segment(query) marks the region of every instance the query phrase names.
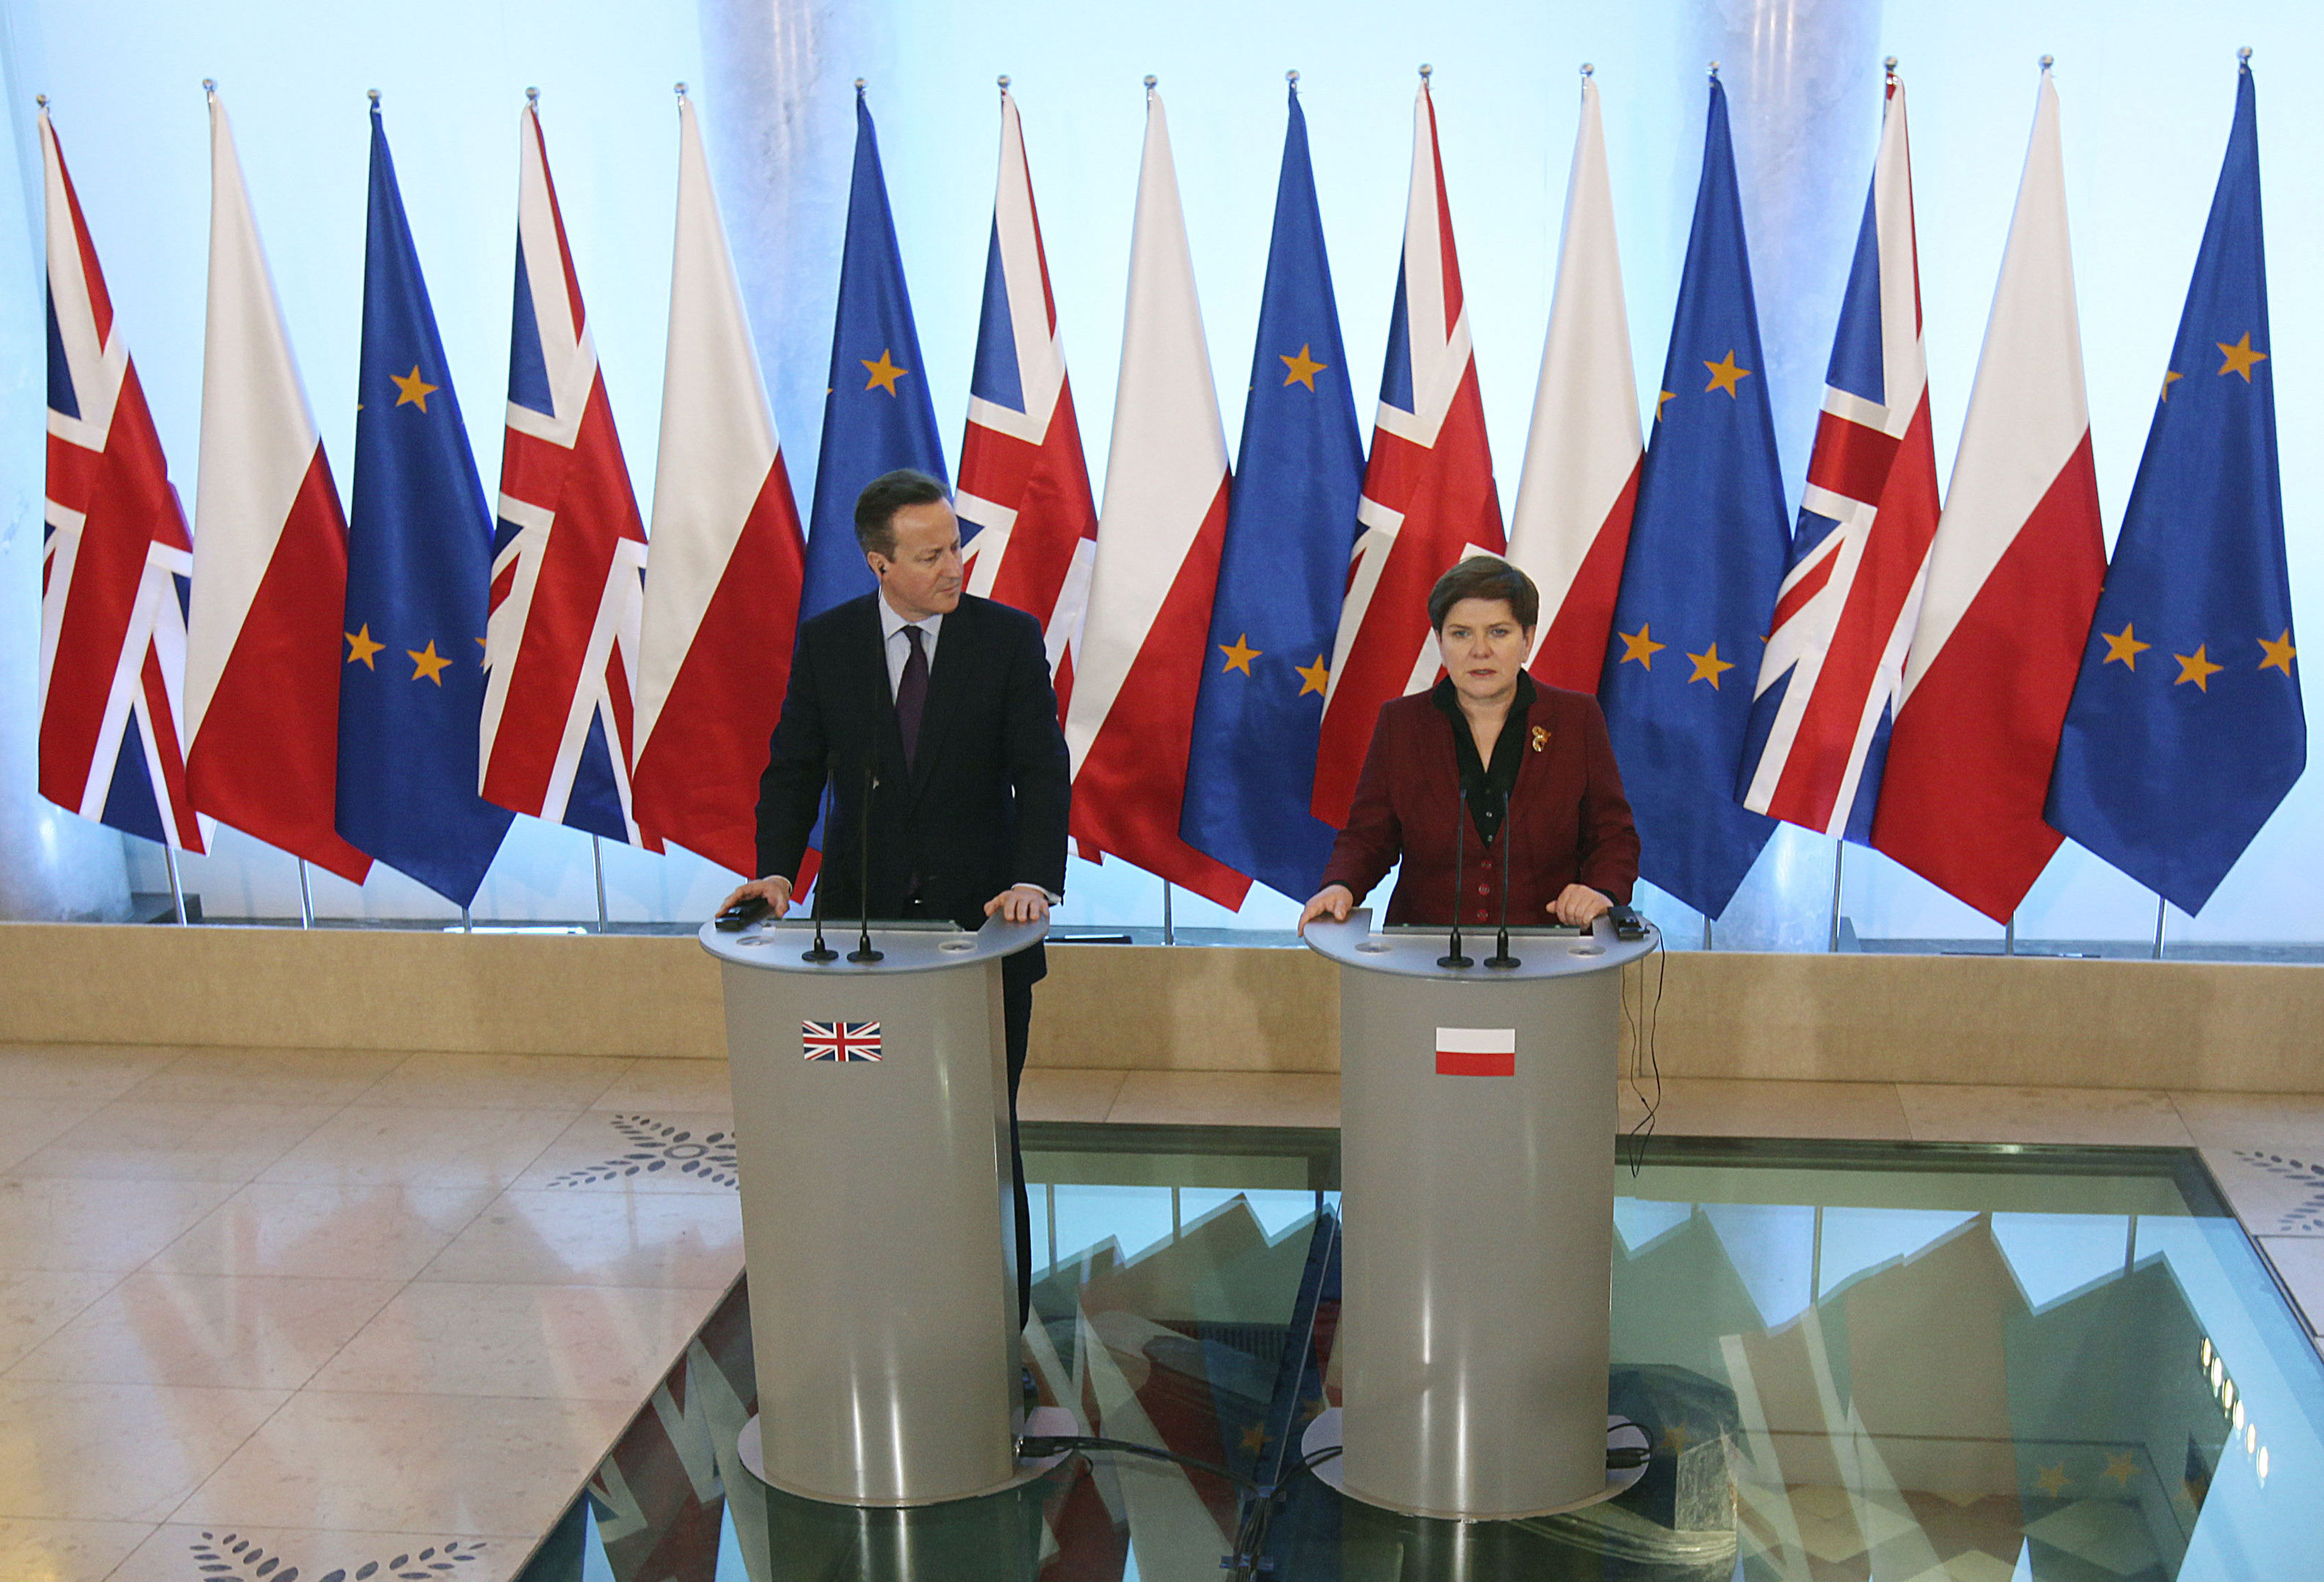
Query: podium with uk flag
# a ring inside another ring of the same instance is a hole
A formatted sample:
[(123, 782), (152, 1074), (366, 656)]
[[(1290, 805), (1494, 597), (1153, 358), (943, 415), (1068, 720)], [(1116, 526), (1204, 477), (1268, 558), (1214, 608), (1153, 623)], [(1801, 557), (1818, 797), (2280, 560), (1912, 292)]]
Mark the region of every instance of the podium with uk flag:
[(1025, 1477), (1015, 1447), (1026, 1426), (1020, 1377), (1009, 1097), (1001, 1015), (1001, 960), (1041, 939), (1047, 925), (994, 919), (974, 933), (948, 925), (829, 925), (830, 945), (810, 920), (768, 921), (733, 933), (706, 923), (698, 937), (721, 965), (760, 1411), (743, 1429), (738, 1449), (752, 1474), (782, 1491), (835, 1504), (898, 1508), (997, 1493)]

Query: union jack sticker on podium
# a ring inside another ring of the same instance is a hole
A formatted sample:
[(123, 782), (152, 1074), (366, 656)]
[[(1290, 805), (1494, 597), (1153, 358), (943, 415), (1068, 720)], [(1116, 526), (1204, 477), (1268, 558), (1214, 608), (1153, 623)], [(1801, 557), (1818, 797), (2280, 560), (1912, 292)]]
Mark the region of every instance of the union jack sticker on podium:
[(880, 1022), (831, 1022), (804, 1021), (802, 1024), (802, 1056), (808, 1061), (848, 1062), (881, 1060), (881, 1030)]

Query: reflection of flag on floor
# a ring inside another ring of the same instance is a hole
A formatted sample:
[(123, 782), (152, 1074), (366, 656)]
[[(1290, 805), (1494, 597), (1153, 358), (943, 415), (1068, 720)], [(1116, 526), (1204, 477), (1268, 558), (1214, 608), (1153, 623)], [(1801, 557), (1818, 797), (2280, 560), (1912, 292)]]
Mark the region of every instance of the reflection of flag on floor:
[(1227, 511), (1229, 478), (1223, 431), (1204, 333), (1162, 101), (1149, 88), (1114, 421), (1090, 602), (1065, 730), (1074, 772), (1072, 832), (1085, 849), (1114, 855), (1230, 908), (1239, 907), (1250, 883), (1242, 874), (1187, 845), (1179, 835), (1191, 735)]
[(877, 1022), (807, 1021), (802, 1023), (802, 1055), (806, 1060), (845, 1062), (882, 1060), (881, 1023)]
[(1074, 664), (1088, 591), (1097, 520), (1056, 318), (1016, 103), (1004, 87), (1001, 92), (1001, 150), (983, 301), (955, 504), (965, 541), (967, 591), (1024, 609), (1041, 620), (1061, 710), (1069, 704)]
[(537, 114), (530, 105), (521, 114), (519, 229), (509, 393), (487, 648), (490, 671), (483, 719), (483, 794), (497, 804), (620, 841), (641, 842), (631, 807), (632, 704), (647, 547), (561, 219)]
[(182, 747), (186, 593), (191, 570), (190, 539), (140, 383), (118, 329), (93, 245), (45, 107), (38, 115), (45, 175), (49, 343), (47, 469), (40, 668), (42, 705), (39, 741), (39, 782), (45, 798), (92, 819), (178, 847), (200, 853), (206, 845), (188, 792)]
[(1746, 807), (1825, 833), (1868, 839), (1892, 717), (1940, 510), (1923, 349), (1904, 90), (1892, 75), (1879, 149), (1828, 371), (1824, 401), (1784, 579), (1763, 656), (1738, 680), (1757, 679), (1750, 745), (1742, 764), (1740, 789)]
[(2067, 713), (2047, 814), (2056, 827), (2190, 913), (2203, 906), (2304, 769), (2306, 733), (2294, 645), (2275, 429), (2253, 75), (2243, 68), (2228, 148), (2156, 411)]
[(1700, 184), (1651, 446), (1642, 467), (1637, 510), (1599, 696), (1642, 841), (1641, 875), (1711, 918), (1723, 912), (1775, 826), (1742, 806), (1734, 794), (1752, 695), (1748, 683), (1782, 573), (1788, 537), (1723, 88), (1713, 78)]
[(1594, 693), (1599, 682), (1633, 516), (1642, 451), (1631, 348), (1622, 288), (1598, 91), (1592, 77), (1585, 76), (1554, 291), (1527, 448), (1509, 532), (1508, 558), (1533, 577), (1542, 595), (1540, 630), (1529, 667), (1536, 678), (1550, 685)]
[(644, 591), (634, 787), (639, 826), (744, 875), (754, 872), (756, 791), (788, 681), (803, 569), (798, 514), (744, 315), (691, 100), (681, 96), (678, 204), (660, 442), (653, 504), (652, 565)]
[(1433, 101), (1425, 79), (1416, 97), (1406, 220), (1383, 379), (1360, 510), (1363, 531), (1353, 555), (1330, 671), (1312, 808), (1315, 817), (1336, 828), (1344, 824), (1381, 704), (1428, 684), (1439, 666), (1425, 606), (1436, 578), (1469, 552), (1500, 553), (1506, 547), (1437, 143)]
[(855, 104), (857, 133), (826, 400), (806, 550), (801, 621), (875, 588), (876, 583), (854, 537), (853, 509), (858, 494), (874, 478), (893, 469), (911, 467), (944, 482), (948, 477), (921, 356), (884, 181), (875, 130), (860, 87)]
[(345, 516), (293, 359), (254, 221), (226, 108), (211, 93), (213, 198), (200, 449), (186, 670), (189, 785), (195, 809), (359, 884), (371, 862), (334, 828), (339, 687), (347, 558)]
[(1181, 832), (1190, 845), (1296, 899), (1314, 890), (1335, 834), (1310, 810), (1322, 708), (1360, 495), (1364, 461), (1310, 166), (1305, 125), (1293, 89), (1251, 379), (1194, 724)]
[(2055, 87), (2043, 72), (2033, 135), (1979, 364), (1912, 636), (1872, 833), (1874, 846), (1997, 921), (2009, 920), (2061, 840), (2042, 817), (2062, 721), (2105, 569), (2070, 245)]
[(400, 195), (378, 104), (371, 109), (371, 166), (359, 388), (340, 692), (337, 828), (352, 844), (463, 906), (470, 905), (513, 817), (478, 796), (479, 722), (485, 679), (483, 661), (493, 528)]

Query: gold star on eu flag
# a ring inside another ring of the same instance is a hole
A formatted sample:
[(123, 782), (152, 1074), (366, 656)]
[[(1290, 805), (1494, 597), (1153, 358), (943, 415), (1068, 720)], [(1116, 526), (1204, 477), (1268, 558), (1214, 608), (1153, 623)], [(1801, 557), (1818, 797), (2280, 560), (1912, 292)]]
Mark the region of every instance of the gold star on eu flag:
[(2135, 639), (2133, 624), (2128, 621), (2119, 634), (2099, 634), (2108, 646), (2108, 652), (2101, 663), (2123, 662), (2126, 668), (2135, 671), (2137, 654), (2152, 647), (2150, 643)]
[(2221, 376), (2232, 373), (2241, 376), (2246, 384), (2250, 383), (2252, 367), (2267, 357), (2266, 352), (2254, 350), (2250, 345), (2250, 335), (2247, 330), (2236, 344), (2214, 343), (2226, 359), (2218, 372)]
[(408, 376), (389, 375), (391, 379), (400, 393), (394, 405), (417, 404), (424, 414), (427, 411), (426, 397), (441, 387), (424, 381), (416, 364)]
[(2200, 645), (2191, 655), (2173, 654), (2181, 668), (2173, 686), (2192, 681), (2201, 691), (2208, 692), (2208, 679), (2224, 667), (2208, 660), (2205, 645)]
[(346, 662), (351, 663), (361, 661), (368, 669), (375, 671), (374, 656), (386, 646), (372, 639), (365, 623), (356, 634), (343, 634), (351, 648)]
[(892, 396), (898, 394), (896, 381), (910, 371), (893, 364), (890, 350), (884, 347), (878, 360), (858, 359), (869, 375), (864, 390), (881, 388)]
[(1625, 647), (1625, 652), (1619, 662), (1639, 662), (1650, 671), (1653, 654), (1668, 645), (1650, 639), (1650, 623), (1643, 623), (1637, 634), (1618, 634)]
[(1709, 680), (1715, 689), (1719, 689), (1720, 675), (1726, 671), (1735, 668), (1733, 662), (1720, 660), (1718, 655), (1716, 643), (1712, 642), (1704, 653), (1686, 655), (1695, 667), (1689, 680), (1690, 683), (1696, 680)]
[(1734, 351), (1730, 348), (1721, 361), (1702, 363), (1711, 375), (1711, 381), (1704, 388), (1704, 393), (1723, 389), (1732, 398), (1738, 397), (1739, 379), (1749, 376), (1752, 371), (1736, 366)]
[(423, 651), (405, 651), (415, 665), (414, 681), (425, 678), (440, 689), (440, 671), (450, 665), (450, 661), (437, 654), (431, 639)]
[(1322, 694), (1325, 692), (1329, 676), (1326, 655), (1319, 654), (1312, 666), (1294, 668), (1303, 682), (1299, 695), (1305, 697), (1310, 693)]
[(1278, 359), (1286, 364), (1287, 372), (1284, 383), (1286, 386), (1297, 382), (1313, 392), (1314, 375), (1330, 365), (1312, 359), (1310, 345), (1304, 344), (1296, 356), (1282, 356)]
[(1250, 662), (1263, 652), (1247, 646), (1247, 633), (1240, 635), (1233, 645), (1217, 645), (1224, 657), (1223, 673), (1230, 671), (1239, 671), (1248, 676), (1251, 674)]
[(2287, 627), (2279, 639), (2272, 642), (2264, 638), (2257, 640), (2266, 654), (2258, 668), (2279, 668), (2288, 678), (2292, 673), (2292, 661), (2297, 655)]

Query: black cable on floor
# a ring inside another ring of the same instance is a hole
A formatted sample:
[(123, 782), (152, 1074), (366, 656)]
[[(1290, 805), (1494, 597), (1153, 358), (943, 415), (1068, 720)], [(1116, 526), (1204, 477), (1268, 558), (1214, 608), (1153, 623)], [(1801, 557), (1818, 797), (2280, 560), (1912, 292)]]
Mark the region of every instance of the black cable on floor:
[[(1623, 1011), (1632, 1034), (1633, 1057), (1629, 1075), (1631, 1089), (1647, 1107), (1645, 1116), (1625, 1137), (1625, 1151), (1633, 1178), (1640, 1174), (1653, 1133), (1662, 1096), (1662, 1083), (1655, 1048), (1659, 1010), (1666, 972), (1666, 948), (1658, 932), (1652, 954), (1655, 963), (1656, 985), (1650, 1008), (1642, 1007), (1644, 1016), (1631, 1008), (1627, 976), (1623, 985)], [(1637, 1080), (1637, 1064), (1642, 1051), (1649, 1067), (1654, 1085), (1654, 1096), (1650, 1100)]]

